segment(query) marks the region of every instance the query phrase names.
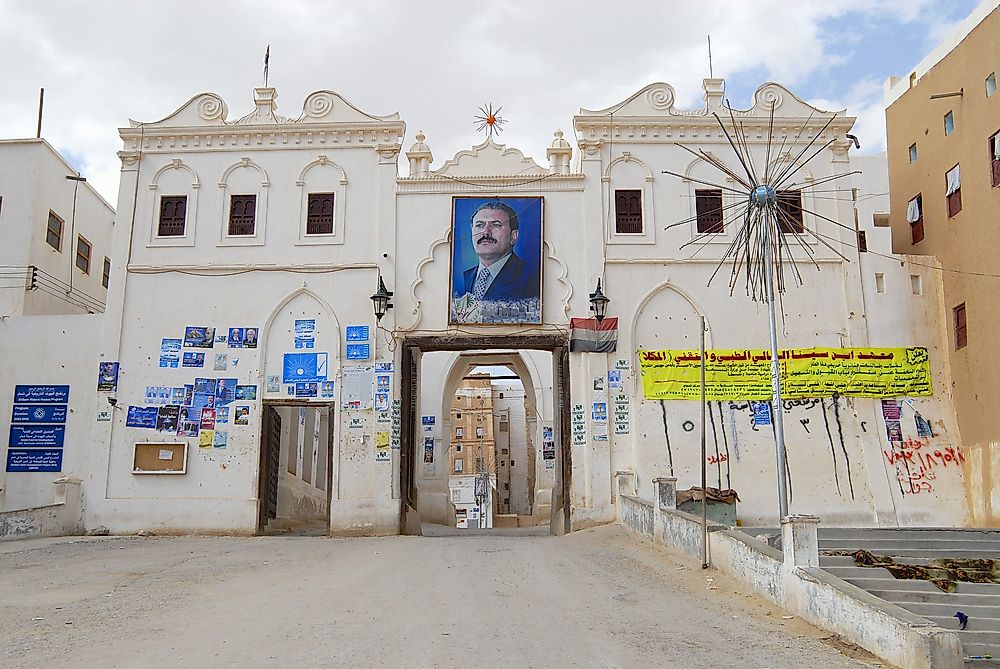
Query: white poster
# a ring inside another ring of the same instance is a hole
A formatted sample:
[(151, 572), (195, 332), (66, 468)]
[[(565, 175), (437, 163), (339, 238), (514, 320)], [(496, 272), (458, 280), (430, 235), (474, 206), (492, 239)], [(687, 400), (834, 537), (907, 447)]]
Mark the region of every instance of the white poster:
[(369, 410), (373, 408), (373, 366), (363, 366), (347, 366), (342, 369), (341, 392), (342, 408), (349, 410)]

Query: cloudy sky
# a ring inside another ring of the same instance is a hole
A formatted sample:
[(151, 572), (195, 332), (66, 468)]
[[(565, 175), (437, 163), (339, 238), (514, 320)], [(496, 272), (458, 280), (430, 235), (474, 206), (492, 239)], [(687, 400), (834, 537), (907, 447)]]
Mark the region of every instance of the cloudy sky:
[(781, 82), (803, 98), (826, 109), (844, 109), (860, 118), (855, 129), (866, 152), (885, 148), (881, 85), (887, 76), (904, 74), (977, 5), (977, 0), (699, 0), (695, 2), (566, 0), (479, 2), (456, 0), (393, 2), (223, 1), (0, 0), (0, 57), (4, 94), (0, 99), (0, 138), (34, 137), (39, 87), (46, 89), (43, 135), (115, 205), (117, 200), (120, 141), (115, 130), (132, 120), (153, 121), (167, 116), (197, 92), (214, 91), (228, 101), (230, 121), (252, 110), (252, 87), (261, 85), (263, 53), (270, 43), (270, 84), (278, 88), (279, 113), (297, 118), (305, 96), (316, 89), (334, 89), (358, 107), (375, 115), (399, 111), (407, 125), (406, 150), (418, 130), (424, 130), (438, 166), (456, 152), (482, 141), (473, 121), (479, 105), (502, 105), (508, 123), (498, 141), (519, 148), (544, 165), (545, 149), (557, 127), (571, 135), (572, 115), (581, 108), (600, 109), (619, 102), (649, 83), (662, 80), (676, 87), (679, 107), (701, 106), (701, 80), (708, 75), (706, 35), (711, 34), (715, 75), (724, 77), (732, 106), (748, 108), (754, 88), (769, 80)]

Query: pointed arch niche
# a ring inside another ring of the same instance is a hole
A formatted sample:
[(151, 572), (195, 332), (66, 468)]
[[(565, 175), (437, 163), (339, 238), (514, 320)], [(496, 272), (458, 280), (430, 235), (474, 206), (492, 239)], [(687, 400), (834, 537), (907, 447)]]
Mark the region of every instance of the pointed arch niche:
[[(152, 194), (152, 207), (147, 247), (165, 247), (194, 246), (196, 239), (196, 227), (198, 216), (198, 196), (200, 188), (200, 179), (195, 170), (178, 158), (174, 158), (155, 172), (148, 186)], [(184, 234), (175, 236), (158, 236), (161, 204), (161, 197), (182, 196), (186, 198)]]
[[(306, 287), (301, 287), (288, 295), (273, 309), (261, 330), (260, 345), (263, 350), (263, 357), (259, 373), (263, 399), (289, 399), (288, 388), (294, 388), (293, 384), (285, 384), (283, 377), (284, 353), (320, 353), (326, 356), (326, 379), (333, 382), (339, 375), (341, 326), (335, 312), (329, 303)], [(315, 349), (294, 349), (295, 320), (315, 320)], [(323, 399), (318, 391), (316, 398), (302, 398), (306, 402), (312, 399), (330, 401), (328, 397)], [(278, 391), (274, 391), (274, 377), (277, 377)]]
[[(269, 184), (268, 177), (263, 168), (248, 157), (243, 157), (240, 161), (230, 166), (225, 170), (219, 183), (221, 202), (221, 219), (219, 233), (219, 246), (257, 246), (265, 244), (268, 207), (268, 198)], [(232, 195), (256, 195), (256, 205), (253, 235), (229, 235), (229, 220)]]
[[(304, 167), (296, 182), (299, 192), (299, 227), (296, 245), (343, 244), (345, 239), (346, 195), (348, 180), (344, 169), (325, 155), (321, 155)], [(326, 234), (307, 234), (307, 225), (309, 213), (309, 194), (333, 194), (333, 232)]]
[[(656, 244), (653, 192), (653, 174), (645, 163), (628, 152), (623, 152), (620, 156), (612, 160), (602, 176), (603, 212), (607, 244)], [(619, 232), (617, 228), (617, 209), (618, 201), (637, 203), (641, 211), (639, 232)], [(640, 195), (640, 203), (636, 202), (627, 191), (638, 191)]]

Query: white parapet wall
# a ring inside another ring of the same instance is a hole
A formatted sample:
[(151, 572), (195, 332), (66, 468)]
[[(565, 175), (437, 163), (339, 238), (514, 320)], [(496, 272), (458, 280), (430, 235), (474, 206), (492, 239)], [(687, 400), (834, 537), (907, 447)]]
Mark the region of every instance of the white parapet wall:
[[(783, 521), (783, 552), (741, 532), (717, 526), (709, 526), (708, 549), (711, 566), (742, 583), (747, 588), (816, 626), (837, 634), (896, 666), (912, 669), (958, 669), (965, 665), (958, 635), (866, 592), (819, 568), (816, 535), (818, 520), (814, 517), (792, 516)], [(628, 532), (675, 552), (701, 559), (703, 529), (699, 518), (631, 495), (618, 493), (618, 519)], [(619, 472), (619, 484), (630, 479)]]

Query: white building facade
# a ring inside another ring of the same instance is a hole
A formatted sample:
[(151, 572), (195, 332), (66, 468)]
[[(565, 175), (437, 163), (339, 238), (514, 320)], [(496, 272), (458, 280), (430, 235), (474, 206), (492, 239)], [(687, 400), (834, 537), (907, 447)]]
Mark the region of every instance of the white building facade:
[[(115, 402), (112, 420), (80, 427), (84, 455), (73, 461), (85, 493), (86, 525), (128, 531), (253, 533), (264, 531), (290, 493), (278, 494), (293, 459), (300, 480), (304, 455), (283, 452), (288, 419), (304, 406), (317, 416), (304, 431), (310, 464), (310, 510), (325, 513), (333, 536), (416, 532), (421, 522), (451, 523), (455, 517), (446, 469), (450, 435), (448, 408), (459, 381), (478, 365), (509, 366), (523, 382), (534, 474), (532, 515), (561, 532), (614, 520), (619, 480), (635, 481), (630, 492), (652, 499), (653, 478), (673, 476), (684, 489), (700, 482), (699, 402), (644, 400), (637, 356), (638, 349), (698, 349), (701, 316), (707, 320), (709, 349), (767, 348), (767, 309), (726, 286), (729, 266), (708, 282), (737, 231), (729, 226), (703, 241), (697, 229), (696, 191), (705, 183), (735, 184), (691, 151), (704, 150), (736, 170), (736, 158), (713, 113), (724, 114), (721, 80), (706, 80), (703, 109), (678, 110), (669, 84), (652, 84), (616, 106), (575, 115), (576, 148), (557, 131), (544, 167), (523, 153), (488, 140), (432, 169), (430, 142), (419, 133), (406, 153), (409, 175), (396, 174), (406, 128), (397, 115), (367, 115), (330, 90), (310, 94), (296, 119), (277, 116), (274, 89), (256, 89), (254, 112), (230, 121), (226, 103), (212, 94), (197, 95), (165, 120), (122, 128), (120, 221), (113, 258), (129, 259), (114, 266), (99, 355), (121, 366), (116, 388), (86, 397), (93, 406)], [(903, 405), (932, 421), (932, 438), (903, 430), (911, 451), (960, 452), (941, 349), (939, 282), (933, 271), (858, 256), (853, 191), (864, 177), (853, 174), (802, 198), (812, 262), (800, 262), (803, 283), (782, 294), (781, 348), (926, 346), (931, 357), (935, 393)], [(961, 525), (968, 522), (962, 463), (940, 460), (929, 488), (911, 486), (878, 399), (824, 398), (784, 406), (791, 510), (842, 525)], [(455, 324), (449, 316), (456, 197), (540, 197), (543, 203), (540, 323)], [(848, 134), (854, 119), (814, 109), (777, 84), (757, 90), (751, 109), (736, 112), (757, 163), (792, 164), (816, 134), (818, 155), (801, 170), (806, 184), (853, 170)], [(709, 402), (709, 486), (738, 490), (740, 523), (774, 524), (778, 514), (772, 432), (753, 423), (748, 401)], [(600, 353), (569, 352), (569, 318), (586, 318), (598, 278), (618, 322), (616, 350)], [(376, 322), (371, 298), (381, 278), (392, 294), (392, 308)], [(615, 212), (620, 197), (632, 206), (624, 228)], [(182, 411), (190, 427), (187, 436), (177, 435)], [(912, 275), (918, 275), (925, 290), (912, 294)], [(772, 111), (776, 150), (767, 142)], [(724, 189), (724, 207), (739, 196)], [(20, 367), (3, 378), (22, 379)]]

